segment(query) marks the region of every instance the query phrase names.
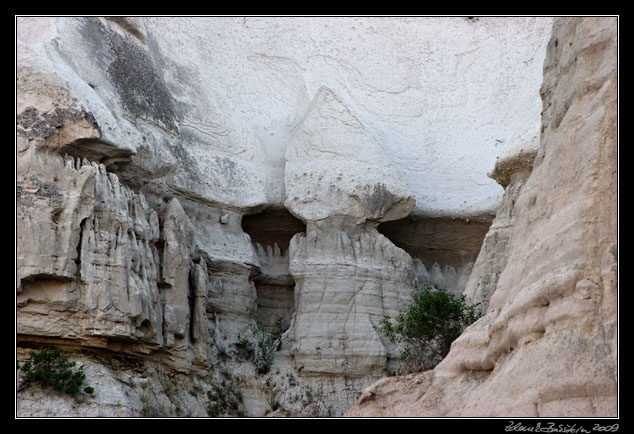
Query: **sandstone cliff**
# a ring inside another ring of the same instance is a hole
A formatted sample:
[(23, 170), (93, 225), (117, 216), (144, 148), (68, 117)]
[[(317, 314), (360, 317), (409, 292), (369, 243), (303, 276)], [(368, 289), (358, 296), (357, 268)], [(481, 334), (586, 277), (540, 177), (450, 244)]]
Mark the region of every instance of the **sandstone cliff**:
[[(512, 205), (500, 210), (480, 254), (467, 288), (474, 299), (486, 300), (488, 292), (493, 291), (486, 315), (466, 330), (453, 344), (449, 355), (434, 370), (406, 377), (386, 379), (367, 389), (346, 416), (543, 416), (608, 417), (617, 415), (617, 299), (617, 25), (616, 18), (556, 18), (544, 66), (542, 131), (540, 144), (530, 177), (496, 166), (496, 179), (507, 179), (507, 198), (514, 196), (513, 189), (522, 186)], [(502, 229), (504, 242), (495, 240)], [(496, 260), (496, 253), (507, 257), (503, 261)]]

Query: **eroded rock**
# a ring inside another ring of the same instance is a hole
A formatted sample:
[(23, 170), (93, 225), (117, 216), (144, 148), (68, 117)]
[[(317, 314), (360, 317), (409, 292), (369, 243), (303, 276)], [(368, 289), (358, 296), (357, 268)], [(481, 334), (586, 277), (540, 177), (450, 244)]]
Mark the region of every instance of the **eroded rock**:
[(490, 176), (506, 189), (500, 206), (483, 242), (482, 247), (469, 278), (464, 289), (464, 295), (470, 304), (477, 305), (479, 310), (484, 313), (488, 310), (489, 301), (497, 286), (497, 282), (506, 265), (510, 248), (509, 233), (514, 224), (516, 213), (514, 209), (518, 197), (532, 170), (533, 162), (538, 149), (538, 144), (534, 141), (521, 143), (519, 148), (512, 152), (499, 158)]
[(379, 144), (345, 105), (329, 88), (322, 87), (317, 93), (305, 117), (296, 128), (286, 153), (285, 179), (286, 193), (285, 206), (295, 215), (304, 221), (317, 221), (331, 216), (340, 215), (376, 221), (387, 221), (406, 216), (415, 207), (415, 200), (391, 167)]
[(453, 343), (450, 353), (432, 372), (431, 384), (417, 388), (420, 398), (412, 401), (411, 394), (390, 394), (381, 400), (379, 386), (373, 391), (378, 396), (352, 408), (346, 415), (478, 416), (549, 417), (613, 417), (617, 415), (617, 310), (616, 258), (612, 253), (617, 240), (617, 133), (617, 18), (556, 18), (544, 68), (542, 137), (533, 170), (522, 188), (513, 208), (514, 222), (509, 231), (508, 257), (485, 316), (472, 325)]
[(414, 260), (414, 271), (417, 281), (417, 286), (426, 285), (445, 289), (459, 296), (464, 290), (477, 257), (478, 253), (491, 222), (491, 217), (487, 215), (482, 215), (469, 218), (441, 218), (409, 216), (403, 219), (383, 223), (379, 225), (378, 230), (396, 245), (406, 251)]
[(397, 314), (413, 288), (413, 263), (408, 254), (395, 246), (377, 231), (378, 222), (404, 217), (413, 208), (415, 201), (381, 156), (380, 147), (339, 98), (323, 87), (317, 94), (309, 112), (295, 133), (287, 154), (286, 178), (287, 205), (292, 212), (307, 223), (306, 234), (295, 235), (290, 244), (290, 271), (295, 281), (295, 317), (289, 334), (292, 341), (291, 353), (302, 375), (326, 375), (358, 378), (380, 375), (387, 367), (393, 351), (374, 328), (383, 316)]
[[(538, 82), (534, 64), (541, 65), (545, 19), (479, 20), (427, 19), (428, 29), (453, 28), (440, 42), (426, 37), (418, 20), (343, 19), (346, 29), (329, 18), (293, 22), (273, 19), (80, 17), (58, 18), (19, 17), (17, 25), (17, 333), (19, 347), (61, 346), (85, 364), (99, 394), (94, 401), (42, 400), (43, 390), (19, 390), (19, 415), (110, 416), (263, 416), (280, 404), (274, 415), (339, 416), (372, 380), (398, 368), (397, 352), (373, 328), (384, 315), (395, 315), (421, 280), (458, 291), (464, 286), (484, 231), (453, 231), (451, 224), (432, 232), (428, 250), (417, 256), (408, 230), (400, 231), (402, 244), (376, 230), (379, 223), (396, 225), (413, 210), (433, 212), (431, 220), (455, 217), (464, 220), (496, 204), (498, 188), (479, 171), (512, 134), (521, 136), (534, 132), (539, 108), (523, 89)], [(539, 313), (535, 300), (517, 298), (517, 311), (486, 320), (496, 335), (495, 348), (463, 363), (471, 369), (491, 369), (501, 350), (540, 341), (539, 317), (531, 328), (517, 318), (527, 306)], [(252, 361), (239, 357), (235, 343), (285, 329), (268, 373), (258, 373)], [(611, 244), (602, 277), (583, 274), (574, 284), (576, 300), (583, 306), (606, 299), (601, 292), (614, 264)], [(554, 93), (571, 101), (556, 104), (556, 121), (563, 126), (575, 91), (557, 88)], [(552, 340), (559, 354), (576, 347), (593, 348), (586, 340)], [(550, 318), (565, 314), (567, 307), (542, 292), (536, 299), (551, 303)], [(490, 337), (480, 329), (464, 347), (479, 348)], [(386, 32), (418, 42), (406, 45), (382, 36)], [(494, 82), (494, 102), (479, 96)], [(363, 402), (381, 402), (378, 387)], [(491, 55), (507, 63), (493, 72)], [(539, 395), (531, 389), (521, 396), (525, 402)], [(602, 80), (583, 88), (591, 95)], [(510, 41), (517, 42), (513, 50), (498, 50)], [(417, 58), (432, 59), (428, 65), (409, 61)], [(474, 115), (497, 132), (470, 120)], [(270, 38), (270, 25), (275, 25), (277, 38)], [(586, 390), (577, 387), (580, 405)], [(541, 195), (531, 202), (541, 207)]]

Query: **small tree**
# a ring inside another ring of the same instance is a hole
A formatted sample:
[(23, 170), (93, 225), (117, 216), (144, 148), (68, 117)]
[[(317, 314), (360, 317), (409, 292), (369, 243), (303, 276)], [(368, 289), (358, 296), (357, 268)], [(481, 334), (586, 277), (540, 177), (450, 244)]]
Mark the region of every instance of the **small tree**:
[(457, 297), (443, 289), (434, 289), (424, 285), (420, 291), (412, 293), (413, 302), (398, 314), (394, 321), (388, 317), (381, 320), (378, 330), (394, 344), (400, 344), (403, 348), (399, 357), (408, 364), (411, 371), (419, 371), (431, 369), (439, 363), (448, 353), (452, 342), (459, 336), (466, 327), (478, 319), (481, 315), (475, 307), (467, 304), (464, 296)]

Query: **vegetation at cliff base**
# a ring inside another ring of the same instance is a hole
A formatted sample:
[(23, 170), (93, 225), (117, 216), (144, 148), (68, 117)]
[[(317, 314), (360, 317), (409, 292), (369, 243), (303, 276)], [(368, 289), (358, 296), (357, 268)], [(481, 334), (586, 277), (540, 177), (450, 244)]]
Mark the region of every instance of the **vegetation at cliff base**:
[(412, 302), (393, 319), (388, 317), (382, 319), (377, 328), (389, 341), (400, 346), (401, 350), (400, 357), (407, 365), (410, 372), (416, 372), (431, 369), (443, 359), (449, 351), (451, 344), (462, 332), (469, 325), (478, 319), (481, 315), (475, 307), (467, 304), (464, 296), (456, 296), (443, 289), (435, 289), (424, 285), (420, 290), (412, 293)]
[[(76, 364), (75, 362), (69, 362), (67, 358), (61, 355), (61, 351), (56, 348), (48, 348), (39, 352), (31, 351), (29, 353), (31, 359), (27, 361), (21, 366), (17, 362), (17, 369), (24, 373), (24, 380), (25, 384), (34, 383), (38, 383), (44, 387), (49, 387), (57, 392), (74, 396), (79, 394), (86, 376), (81, 365), (77, 370), (73, 370)], [(84, 393), (90, 394), (94, 393), (94, 389), (88, 386), (83, 389)]]

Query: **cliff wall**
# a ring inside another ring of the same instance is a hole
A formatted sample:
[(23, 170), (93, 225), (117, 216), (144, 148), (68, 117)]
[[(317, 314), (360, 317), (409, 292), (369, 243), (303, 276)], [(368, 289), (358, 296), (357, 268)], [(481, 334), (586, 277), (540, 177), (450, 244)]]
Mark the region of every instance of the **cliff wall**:
[[(503, 188), (486, 176), (499, 154), (539, 134), (539, 88), (551, 18), (429, 18), (51, 17), (16, 18), (16, 336), (18, 361), (26, 360), (29, 350), (56, 345), (82, 365), (96, 392), (77, 401), (26, 385), (18, 373), (17, 411), (19, 416), (178, 416), (263, 415), (275, 410), (296, 415), (341, 415), (369, 384), (400, 367), (397, 350), (373, 329), (381, 318), (399, 312), (416, 286), (427, 282), (460, 293), (467, 285), (484, 236), (503, 197)], [(490, 290), (476, 284), (473, 292), (487, 297)]]
[(590, 18), (559, 18), (555, 20), (544, 66), (542, 133), (530, 176), (496, 166), (496, 179), (507, 179), (506, 201), (512, 197), (514, 202), (499, 210), (466, 288), (473, 299), (486, 300), (492, 290), (486, 315), (471, 326), (453, 343), (450, 353), (434, 370), (405, 377), (384, 380), (367, 389), (346, 416), (414, 416), (613, 417), (618, 415), (617, 262), (617, 18), (594, 17)]

